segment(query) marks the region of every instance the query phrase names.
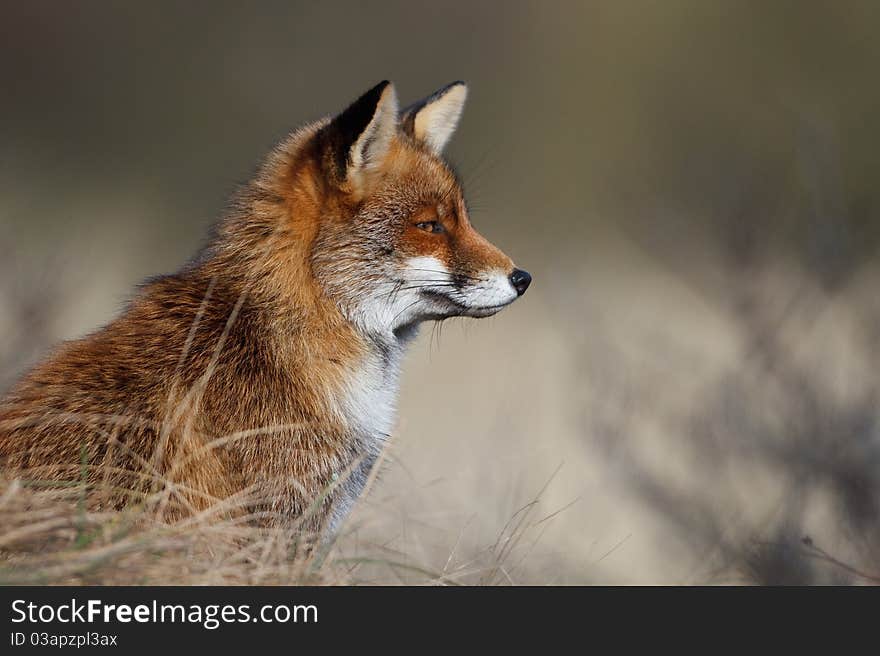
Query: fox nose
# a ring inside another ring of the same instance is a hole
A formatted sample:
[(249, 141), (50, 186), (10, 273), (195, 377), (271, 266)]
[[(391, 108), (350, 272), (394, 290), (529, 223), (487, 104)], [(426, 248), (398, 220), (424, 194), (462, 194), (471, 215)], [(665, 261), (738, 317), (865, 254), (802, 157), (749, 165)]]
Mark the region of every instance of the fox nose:
[(519, 296), (523, 295), (531, 283), (532, 277), (527, 271), (515, 268), (509, 278), (512, 285)]

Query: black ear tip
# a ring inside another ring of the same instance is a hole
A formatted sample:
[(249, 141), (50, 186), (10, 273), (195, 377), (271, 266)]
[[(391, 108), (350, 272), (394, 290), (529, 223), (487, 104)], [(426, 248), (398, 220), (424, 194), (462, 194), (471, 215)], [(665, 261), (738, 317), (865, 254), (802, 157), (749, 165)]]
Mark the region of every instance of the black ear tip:
[(444, 87), (439, 90), (436, 94), (438, 97), (444, 95), (448, 91), (456, 87), (467, 87), (466, 81), (461, 80), (457, 80), (448, 84)]
[(391, 83), (389, 80), (383, 80), (376, 85), (364, 94), (366, 96), (371, 96), (373, 95), (380, 96)]
[(369, 90), (361, 94), (362, 95), (349, 106), (349, 109), (358, 106), (375, 107), (385, 91), (392, 84), (387, 80), (382, 80), (381, 82)]
[(386, 88), (390, 86), (391, 82), (387, 80), (384, 80), (371, 88), (360, 96), (352, 105), (353, 106), (363, 105), (375, 107)]
[(346, 117), (342, 122), (350, 122), (353, 120), (355, 130), (359, 132), (365, 128), (367, 124), (372, 118), (383, 93), (391, 84), (389, 80), (384, 80), (364, 93), (347, 108), (339, 117)]

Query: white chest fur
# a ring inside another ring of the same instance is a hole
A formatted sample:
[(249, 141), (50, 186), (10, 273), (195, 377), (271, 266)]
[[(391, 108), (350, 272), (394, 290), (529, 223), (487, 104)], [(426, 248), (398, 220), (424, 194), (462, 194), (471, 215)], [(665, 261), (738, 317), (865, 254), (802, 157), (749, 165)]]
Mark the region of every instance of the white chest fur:
[(358, 436), (370, 455), (379, 455), (385, 439), (393, 432), (396, 419), (396, 409), (399, 386), (399, 366), (400, 354), (396, 352), (386, 355), (376, 352), (368, 355), (351, 371), (345, 383), (340, 407), (344, 419), (350, 430)]
[(351, 371), (344, 385), (338, 407), (342, 418), (359, 452), (356, 461), (351, 463), (336, 493), (331, 512), (329, 528), (331, 534), (335, 532), (350, 511), (355, 501), (361, 494), (386, 440), (395, 428), (399, 370), (399, 352), (386, 357), (379, 353), (371, 353)]

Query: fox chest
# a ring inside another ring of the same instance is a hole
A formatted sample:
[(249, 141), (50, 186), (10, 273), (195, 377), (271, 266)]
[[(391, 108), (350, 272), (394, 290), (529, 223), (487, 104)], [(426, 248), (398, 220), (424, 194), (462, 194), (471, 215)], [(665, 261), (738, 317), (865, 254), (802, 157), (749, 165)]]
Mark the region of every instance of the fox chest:
[(348, 452), (351, 459), (345, 463), (344, 472), (336, 472), (338, 483), (330, 512), (330, 531), (335, 532), (363, 491), (379, 456), (396, 423), (396, 408), (398, 389), (398, 374), (397, 363), (381, 359), (369, 359), (364, 365), (353, 371), (344, 382), (341, 393), (337, 401), (337, 407), (348, 436)]
[(396, 421), (397, 400), (399, 389), (399, 365), (396, 357), (389, 358), (376, 355), (364, 359), (359, 365), (348, 372), (343, 381), (342, 392), (338, 400), (339, 411), (350, 435), (355, 439), (366, 456), (376, 456), (380, 453), (386, 439), (392, 434)]

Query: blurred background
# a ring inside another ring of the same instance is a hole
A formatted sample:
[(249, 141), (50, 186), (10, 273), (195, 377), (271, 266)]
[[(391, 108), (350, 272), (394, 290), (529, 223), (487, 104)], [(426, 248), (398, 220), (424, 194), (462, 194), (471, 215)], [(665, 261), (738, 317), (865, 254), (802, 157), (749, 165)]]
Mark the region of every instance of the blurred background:
[(235, 185), (245, 181), (272, 144), (303, 122), (336, 112), (380, 79), (393, 79), (404, 105), (457, 78), (470, 83), (469, 104), (447, 154), (464, 178), (476, 227), (535, 276), (529, 294), (495, 319), (426, 326), (406, 359), (398, 430), (383, 475), (347, 525), (336, 553), (364, 561), (357, 574), (364, 582), (443, 580), (476, 583), (864, 583), (880, 581), (880, 347), (879, 84), (878, 4), (873, 2), (420, 2), (14, 2), (0, 1), (0, 390), (55, 342), (85, 334), (113, 318), (143, 277), (175, 270), (199, 247)]

